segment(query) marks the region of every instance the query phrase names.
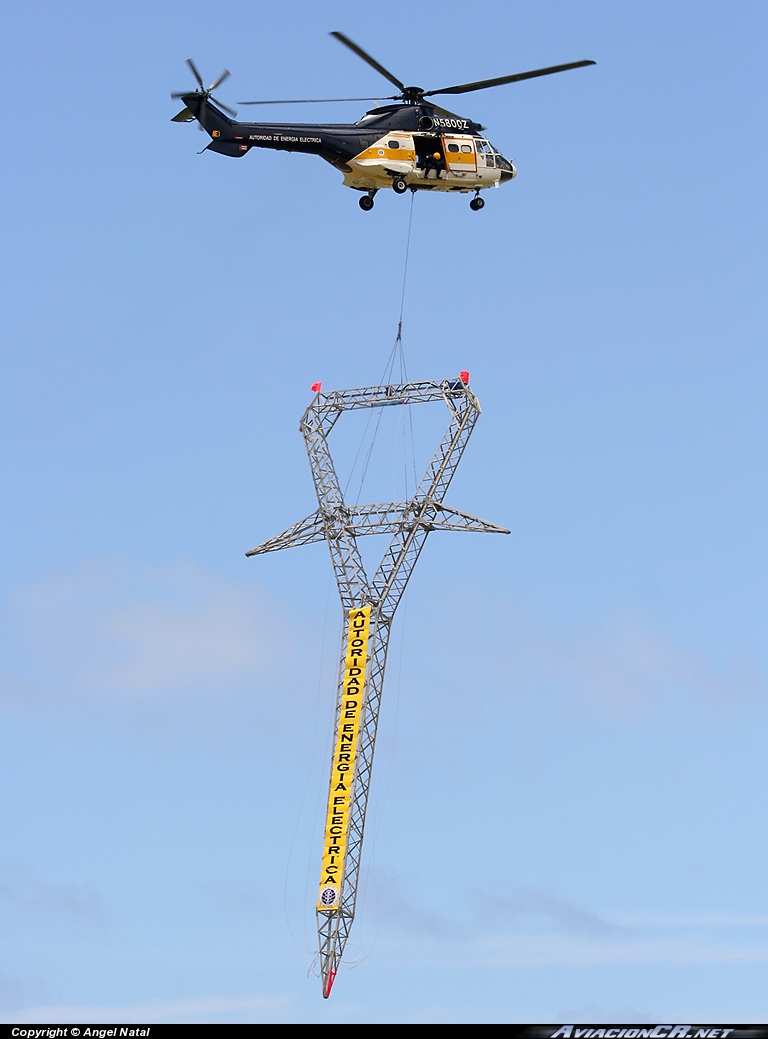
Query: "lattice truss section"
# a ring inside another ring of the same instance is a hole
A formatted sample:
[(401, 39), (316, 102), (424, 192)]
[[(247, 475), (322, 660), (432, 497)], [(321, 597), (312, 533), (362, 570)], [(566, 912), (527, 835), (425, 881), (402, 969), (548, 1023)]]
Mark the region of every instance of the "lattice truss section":
[[(356, 728), (353, 772), (338, 895), (332, 908), (323, 908), (322, 898), (317, 907), (320, 970), (324, 997), (329, 996), (354, 919), (366, 814), (389, 639), (393, 617), (428, 534), (435, 529), (509, 534), (509, 530), (443, 504), (443, 500), (481, 410), (479, 403), (464, 379), (446, 379), (318, 393), (301, 419), (300, 428), (305, 440), (318, 502), (318, 511), (246, 553), (250, 556), (325, 540), (328, 544), (342, 606), (346, 617), (357, 607), (371, 606), (367, 662), (359, 724)], [(448, 407), (449, 425), (412, 498), (406, 501), (347, 506), (328, 446), (328, 436), (343, 412), (368, 408), (409, 405), (441, 401)], [(367, 577), (356, 538), (370, 534), (392, 534), (376, 573)], [(336, 709), (336, 732), (340, 731), (347, 659), (346, 631), (342, 646)]]

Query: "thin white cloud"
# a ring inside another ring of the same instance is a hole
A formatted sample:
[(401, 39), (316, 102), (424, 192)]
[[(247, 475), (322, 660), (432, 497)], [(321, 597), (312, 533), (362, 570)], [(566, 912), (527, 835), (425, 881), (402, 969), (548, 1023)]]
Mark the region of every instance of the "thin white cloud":
[(703, 912), (680, 914), (626, 913), (616, 914), (616, 919), (621, 920), (624, 926), (633, 927), (663, 928), (768, 928), (768, 914), (760, 913), (737, 913), (725, 911), (717, 912), (713, 911)]
[(92, 920), (101, 915), (101, 902), (98, 893), (91, 889), (76, 885), (52, 883), (40, 877), (22, 863), (15, 861), (0, 862), (0, 909), (4, 912), (13, 911), (25, 914), (40, 914), (47, 918), (54, 914), (62, 914)]
[(622, 932), (623, 927), (601, 916), (547, 892), (530, 889), (511, 895), (497, 895), (474, 891), (471, 896), (475, 919), (489, 928), (496, 929), (500, 926), (516, 925), (528, 929), (532, 926), (552, 927), (559, 932), (586, 935), (592, 937), (614, 936)]
[[(485, 668), (493, 667), (494, 687), (516, 695), (550, 694), (577, 707), (619, 719), (659, 709), (666, 704), (681, 700), (730, 709), (750, 707), (757, 698), (768, 699), (768, 682), (757, 647), (733, 645), (729, 648), (686, 645), (653, 617), (643, 612), (613, 612), (583, 624), (556, 624), (507, 602), (486, 605), (479, 615), (484, 619), (483, 627), (471, 626), (468, 638), (466, 613), (455, 619), (440, 608), (446, 627), (439, 636), (447, 644), (468, 643)], [(495, 619), (489, 633), (488, 616)], [(453, 630), (454, 623), (460, 623), (463, 630)]]
[(763, 938), (741, 942), (732, 936), (713, 933), (693, 935), (671, 931), (664, 933), (616, 933), (610, 936), (568, 933), (560, 929), (538, 930), (533, 926), (526, 929), (505, 929), (493, 933), (462, 920), (448, 923), (438, 931), (434, 926), (417, 933), (416, 927), (401, 929), (395, 936), (390, 932), (386, 941), (389, 947), (397, 947), (401, 959), (412, 959), (422, 965), (502, 966), (507, 967), (574, 966), (586, 967), (608, 964), (641, 964), (768, 963), (768, 942)]
[(529, 889), (510, 892), (458, 892), (449, 912), (429, 911), (413, 905), (395, 878), (388, 876), (377, 878), (381, 921), (387, 932), (387, 941), (399, 940), (413, 950), (419, 944), (418, 956), (433, 963), (453, 962), (457, 956), (467, 964), (521, 966), (565, 965), (584, 966), (611, 963), (740, 963), (768, 961), (768, 919), (764, 915), (704, 912), (682, 916), (643, 912), (614, 914), (594, 912), (547, 891)]
[(275, 655), (276, 625), (270, 610), (253, 591), (188, 563), (165, 567), (133, 566), (118, 561), (87, 565), (72, 573), (57, 574), (16, 590), (3, 612), (5, 640), (8, 648), (0, 678), (0, 696), (7, 702), (76, 698), (120, 699), (174, 695), (202, 689), (216, 693), (226, 691), (247, 681), (264, 681)]
[(197, 1021), (224, 1020), (232, 1016), (239, 1019), (258, 1020), (267, 1017), (272, 1021), (276, 1012), (291, 1005), (295, 1000), (288, 996), (206, 996), (174, 1000), (160, 1000), (121, 1006), (77, 1005), (66, 1004), (28, 1008), (0, 1015), (2, 1023), (60, 1023), (95, 1024), (128, 1023), (141, 1024), (166, 1023), (193, 1023)]
[(716, 662), (712, 656), (680, 646), (648, 618), (629, 614), (617, 614), (605, 619), (602, 624), (558, 637), (550, 637), (540, 642), (542, 671), (582, 702), (603, 711), (622, 714), (657, 705), (672, 696), (691, 695), (719, 704), (741, 702), (767, 690), (768, 684), (747, 655), (735, 656), (724, 664)]
[(560, 935), (546, 935), (532, 936), (528, 934), (522, 939), (488, 938), (465, 952), (475, 965), (537, 966), (548, 965), (591, 966), (602, 964), (633, 963), (639, 964), (704, 963), (755, 963), (768, 961), (768, 946), (765, 942), (749, 945), (723, 940), (698, 938), (694, 939), (671, 935), (658, 937), (620, 940), (602, 940)]

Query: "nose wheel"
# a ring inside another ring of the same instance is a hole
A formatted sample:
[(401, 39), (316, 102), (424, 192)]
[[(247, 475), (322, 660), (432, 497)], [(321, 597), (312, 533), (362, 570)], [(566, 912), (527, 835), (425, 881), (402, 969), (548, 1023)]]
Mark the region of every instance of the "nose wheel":
[(359, 202), (359, 206), (363, 211), (367, 212), (373, 209), (374, 205), (374, 199), (375, 189), (360, 197)]
[(471, 210), (475, 211), (479, 211), (484, 207), (485, 203), (483, 199), (478, 195), (470, 201), (469, 205)]

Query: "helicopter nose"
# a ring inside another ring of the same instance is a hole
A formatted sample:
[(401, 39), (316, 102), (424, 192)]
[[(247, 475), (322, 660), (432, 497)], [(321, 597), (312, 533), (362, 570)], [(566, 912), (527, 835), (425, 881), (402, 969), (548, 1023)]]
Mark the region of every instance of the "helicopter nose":
[(517, 169), (513, 164), (509, 163), (509, 168), (501, 171), (500, 179), (502, 183), (506, 182), (514, 178), (517, 174)]

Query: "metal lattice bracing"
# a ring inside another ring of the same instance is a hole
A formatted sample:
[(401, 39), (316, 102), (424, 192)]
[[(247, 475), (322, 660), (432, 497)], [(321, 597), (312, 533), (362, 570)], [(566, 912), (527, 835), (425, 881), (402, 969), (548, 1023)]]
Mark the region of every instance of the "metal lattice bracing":
[[(361, 712), (355, 735), (356, 744), (338, 892), (332, 908), (324, 908), (321, 900), (317, 909), (320, 965), (324, 997), (329, 995), (354, 919), (366, 814), (389, 639), (393, 617), (428, 534), (433, 530), (450, 530), (505, 533), (509, 530), (444, 505), (443, 499), (480, 412), (480, 405), (465, 380), (429, 381), (318, 393), (302, 418), (300, 428), (305, 440), (318, 502), (317, 512), (246, 553), (250, 556), (326, 539), (345, 616), (362, 607), (371, 607)], [(347, 506), (328, 446), (328, 436), (343, 411), (431, 402), (444, 401), (450, 416), (448, 427), (413, 496), (408, 501)], [(372, 578), (367, 576), (357, 543), (358, 536), (388, 533), (392, 537)], [(341, 731), (345, 676), (348, 672), (347, 642), (342, 643), (336, 710), (336, 733)]]

